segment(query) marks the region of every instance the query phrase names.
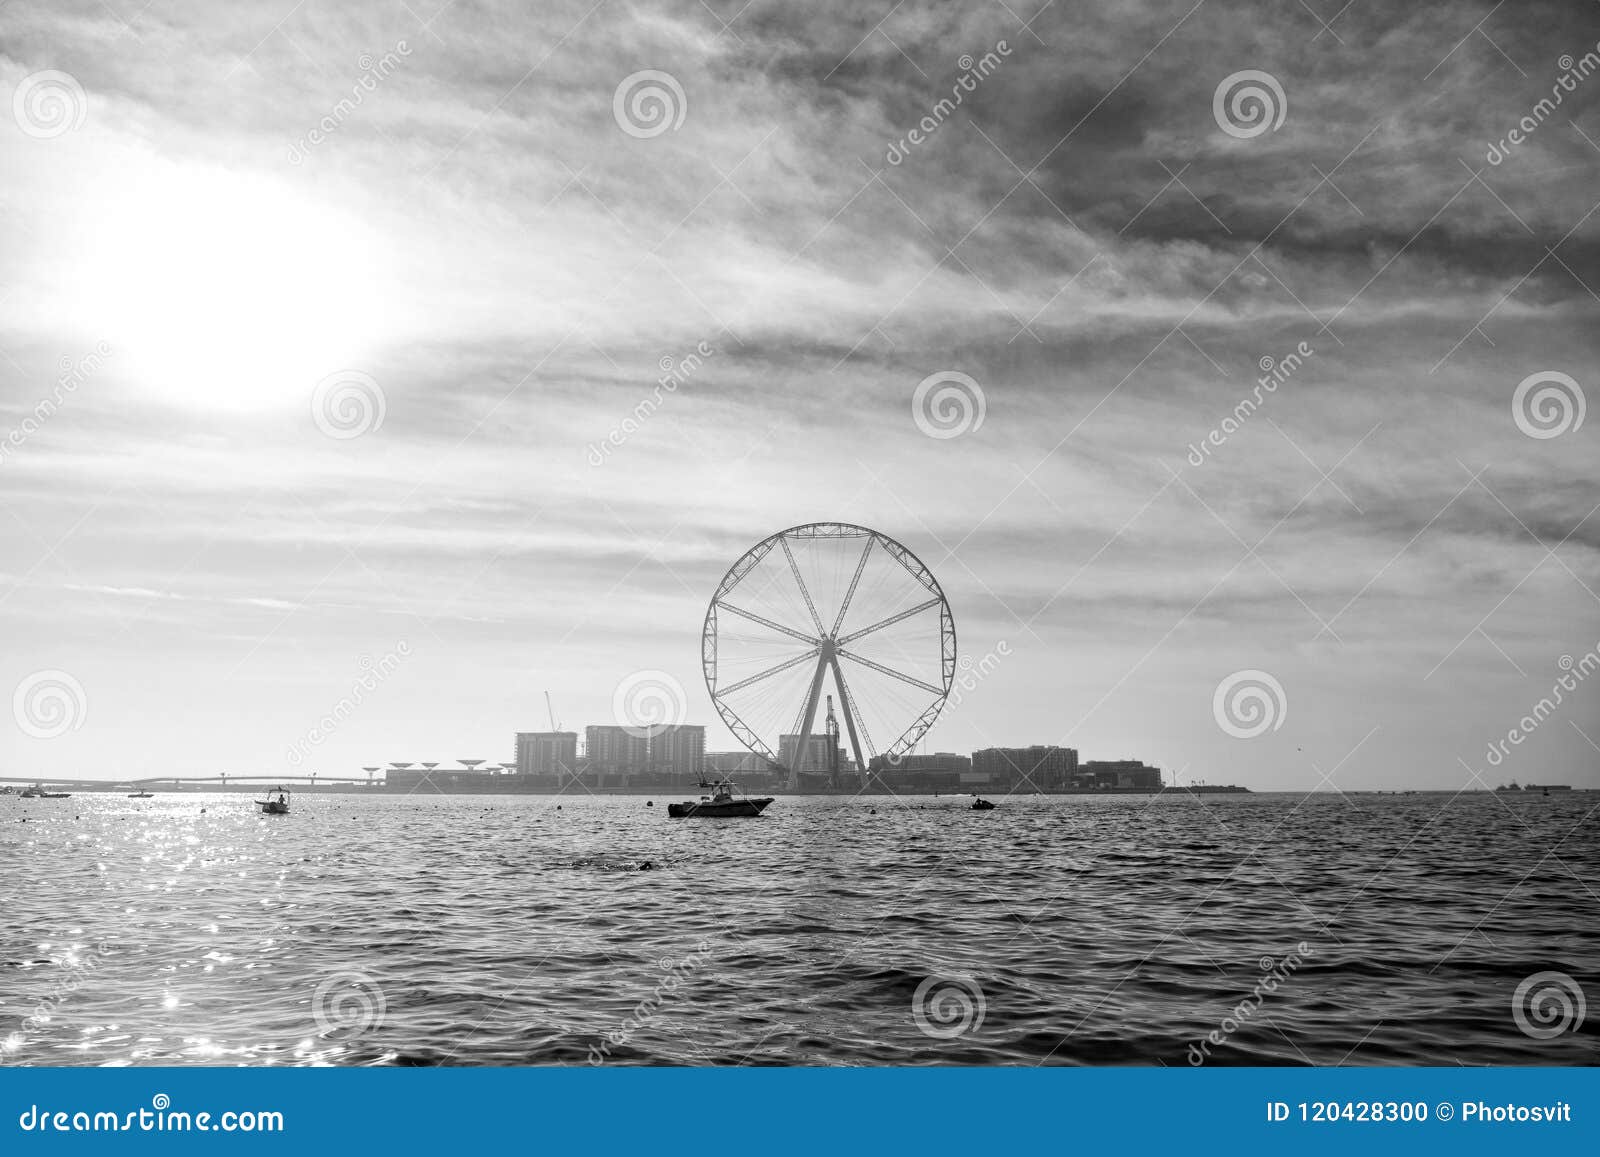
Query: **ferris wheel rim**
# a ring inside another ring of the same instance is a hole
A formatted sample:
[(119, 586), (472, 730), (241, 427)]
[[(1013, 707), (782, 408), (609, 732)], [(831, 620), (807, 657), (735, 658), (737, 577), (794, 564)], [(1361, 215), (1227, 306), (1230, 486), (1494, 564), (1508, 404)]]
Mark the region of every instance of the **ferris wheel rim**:
[[(829, 648), (818, 666), (832, 660), (848, 721), (857, 713), (850, 693), (838, 671), (837, 654), (934, 692), (934, 699), (906, 729), (879, 754), (893, 760), (912, 748), (934, 724), (951, 694), (957, 668), (957, 635), (949, 600), (930, 568), (908, 547), (884, 532), (856, 523), (833, 520), (799, 523), (768, 535), (743, 552), (725, 572), (709, 602), (702, 627), (702, 666), (707, 692), (719, 716), (733, 734), (746, 748), (779, 767), (784, 762), (725, 700), (725, 696), (746, 683), (718, 689), (718, 605), (815, 646)], [(844, 649), (836, 637), (849, 603), (848, 594), (832, 631), (823, 630), (802, 581), (800, 586), (819, 632), (815, 638), (723, 604), (724, 597), (781, 542), (793, 569), (796, 565), (786, 543), (791, 538), (870, 538), (880, 545), (935, 597), (932, 601), (867, 629), (874, 630), (938, 603), (940, 644), (940, 687), (936, 687), (886, 669)], [(792, 666), (818, 656), (814, 649), (781, 665)], [(857, 771), (865, 777), (869, 769), (863, 765)]]

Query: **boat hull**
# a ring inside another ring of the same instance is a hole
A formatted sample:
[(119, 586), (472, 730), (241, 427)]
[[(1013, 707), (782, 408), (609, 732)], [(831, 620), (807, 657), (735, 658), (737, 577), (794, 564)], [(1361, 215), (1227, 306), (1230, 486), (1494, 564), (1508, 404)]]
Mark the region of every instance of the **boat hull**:
[(274, 802), (267, 802), (265, 803), (258, 801), (258, 805), (261, 809), (263, 815), (287, 815), (289, 811), (288, 805)]
[(730, 818), (759, 816), (773, 801), (772, 797), (756, 798), (714, 803), (706, 801), (696, 802), (673, 803), (668, 805), (668, 815), (672, 818)]

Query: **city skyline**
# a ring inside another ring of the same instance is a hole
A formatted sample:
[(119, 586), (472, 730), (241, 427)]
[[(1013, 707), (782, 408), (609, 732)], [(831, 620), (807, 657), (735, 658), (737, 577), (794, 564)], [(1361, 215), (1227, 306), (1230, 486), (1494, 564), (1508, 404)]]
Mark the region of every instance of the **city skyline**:
[(444, 41), (398, 2), (283, 11), (263, 2), (216, 21), (72, 3), (4, 6), (8, 267), (0, 329), (0, 694), (0, 767), (28, 777), (261, 771), (351, 767), (461, 749), (488, 754), (545, 716), (614, 720), (617, 689), (641, 673), (664, 672), (714, 730), (698, 652), (707, 602), (733, 560), (780, 528), (830, 518), (874, 527), (916, 551), (948, 596), (967, 677), (927, 736), (931, 750), (976, 750), (1014, 736), (1145, 759), (1185, 778), (1289, 790), (1483, 787), (1509, 778), (1600, 787), (1600, 710), (1585, 661), (1600, 645), (1594, 461), (1597, 249), (1594, 27), (1572, 6), (1360, 4), (1329, 22), (1298, 5), (1157, 3), (1064, 15), (1059, 5), (725, 10), (485, 2)]

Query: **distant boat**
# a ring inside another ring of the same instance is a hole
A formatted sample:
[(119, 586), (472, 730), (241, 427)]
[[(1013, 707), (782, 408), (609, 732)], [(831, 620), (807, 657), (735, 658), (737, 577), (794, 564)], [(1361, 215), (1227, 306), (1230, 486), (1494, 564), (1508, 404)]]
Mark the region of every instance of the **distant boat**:
[(735, 795), (738, 786), (729, 780), (717, 781), (701, 781), (699, 786), (710, 789), (710, 794), (701, 797), (700, 802), (668, 803), (668, 816), (674, 818), (697, 817), (712, 818), (735, 817), (758, 817), (773, 801), (772, 797), (752, 798)]
[(978, 797), (971, 805), (970, 810), (978, 810), (982, 811), (993, 810), (996, 806), (993, 802)]
[(153, 793), (146, 791), (141, 791), (133, 793), (129, 793), (127, 798), (134, 799), (140, 799), (153, 798)]
[(43, 785), (35, 785), (21, 792), (21, 798), (68, 799), (71, 793), (61, 792), (51, 792), (44, 789)]
[(289, 789), (280, 786), (268, 790), (264, 799), (255, 801), (264, 815), (289, 815)]

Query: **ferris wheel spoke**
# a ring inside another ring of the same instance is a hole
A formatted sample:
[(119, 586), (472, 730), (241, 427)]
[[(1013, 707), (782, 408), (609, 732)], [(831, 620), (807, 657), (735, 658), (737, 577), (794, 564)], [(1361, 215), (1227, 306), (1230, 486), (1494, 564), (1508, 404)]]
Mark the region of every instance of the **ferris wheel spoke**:
[(871, 669), (927, 691), (933, 695), (943, 696), (945, 692), (940, 688), (846, 650), (839, 648), (837, 654)]
[(923, 611), (941, 605), (941, 598), (932, 598), (920, 604), (838, 639), (837, 644), (843, 645), (908, 618)]
[(812, 646), (818, 645), (820, 641), (817, 637), (810, 636), (727, 602), (719, 601), (713, 605), (718, 609), (723, 610), (804, 642)]
[[(822, 691), (830, 671), (840, 704), (829, 703), (826, 731), (832, 746), (847, 743), (864, 782), (877, 755), (896, 756), (911, 748), (936, 720), (949, 692), (955, 665), (955, 636), (949, 605), (931, 571), (908, 548), (876, 530), (848, 523), (810, 523), (769, 535), (736, 561), (713, 594), (702, 634), (702, 667), (713, 704), (735, 739), (787, 775), (790, 788), (803, 790), (827, 772), (811, 740), (822, 731)], [(918, 661), (937, 630), (942, 678)], [(871, 659), (851, 648), (865, 638)], [(889, 557), (874, 564), (878, 547)], [(740, 605), (727, 601), (740, 589)]]
[(831, 633), (836, 636), (841, 628), (851, 602), (854, 596), (876, 540), (872, 537), (868, 537), (857, 565), (834, 622)]
[(770, 762), (776, 762), (776, 757), (757, 732), (752, 728), (730, 707), (721, 698), (715, 698), (714, 704), (732, 732), (753, 751), (759, 754)]
[(804, 582), (796, 560), (786, 538), (780, 538), (780, 543), (792, 573), (804, 600), (818, 635), (824, 634), (824, 629), (811, 596)]
[(718, 689), (718, 694), (727, 696), (816, 657), (819, 650), (816, 646), (808, 651), (740, 681), (725, 688)]

